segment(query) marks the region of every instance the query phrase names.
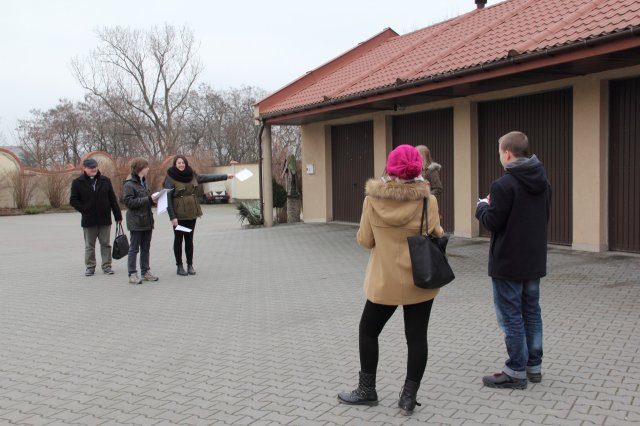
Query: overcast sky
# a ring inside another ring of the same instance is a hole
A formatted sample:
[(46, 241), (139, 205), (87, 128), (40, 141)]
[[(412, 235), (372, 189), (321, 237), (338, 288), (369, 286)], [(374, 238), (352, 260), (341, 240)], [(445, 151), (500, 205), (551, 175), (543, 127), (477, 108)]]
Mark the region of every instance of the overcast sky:
[[(97, 45), (96, 28), (119, 25), (139, 29), (146, 29), (166, 23), (179, 27), (185, 25), (192, 29), (199, 44), (199, 56), (204, 67), (199, 82), (208, 84), (216, 90), (245, 86), (254, 86), (273, 92), (301, 76), (389, 27), (401, 35), (474, 10), (475, 0), (325, 0), (321, 2), (300, 0), (245, 1), (176, 0), (4, 0), (0, 6), (0, 131), (9, 145), (14, 142), (11, 135), (18, 119), (29, 118), (31, 109), (47, 110), (57, 105), (59, 99), (82, 100), (85, 93), (71, 75), (70, 64), (73, 57), (86, 57)], [(498, 4), (500, 0), (488, 0), (488, 6)]]

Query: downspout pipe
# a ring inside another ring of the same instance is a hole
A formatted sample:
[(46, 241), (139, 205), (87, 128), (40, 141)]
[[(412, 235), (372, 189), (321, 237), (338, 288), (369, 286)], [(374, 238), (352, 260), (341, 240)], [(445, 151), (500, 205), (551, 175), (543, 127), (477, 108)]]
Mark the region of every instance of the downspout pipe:
[(262, 141), (262, 136), (265, 126), (265, 122), (263, 119), (259, 119), (260, 123), (260, 128), (258, 134), (257, 141), (258, 145), (259, 165), (259, 187), (260, 209), (260, 218), (261, 224), (264, 224), (264, 207), (263, 184), (263, 164)]
[(640, 26), (634, 26), (622, 31), (591, 39), (582, 40), (571, 44), (549, 48), (529, 53), (519, 54), (515, 53), (494, 62), (482, 64), (467, 68), (438, 75), (426, 77), (406, 82), (401, 82), (394, 85), (346, 96), (342, 98), (335, 98), (313, 104), (263, 115), (261, 119), (268, 119), (303, 112), (311, 111), (316, 108), (345, 103), (352, 101), (399, 91), (424, 85), (463, 77), (468, 75), (516, 64), (527, 62), (579, 49), (592, 47), (602, 43), (614, 41), (625, 38), (629, 38), (640, 35)]

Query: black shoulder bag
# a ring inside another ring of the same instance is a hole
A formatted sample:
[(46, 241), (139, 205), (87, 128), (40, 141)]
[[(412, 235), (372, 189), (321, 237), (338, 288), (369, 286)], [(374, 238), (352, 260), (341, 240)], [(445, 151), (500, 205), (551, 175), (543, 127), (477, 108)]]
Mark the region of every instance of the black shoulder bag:
[(128, 255), (129, 248), (129, 244), (128, 239), (123, 230), (121, 223), (116, 224), (116, 231), (114, 241), (113, 243), (112, 256), (115, 259), (119, 259), (124, 257)]
[[(428, 204), (426, 196), (423, 201), (423, 207), (421, 219), (420, 231), (419, 235), (411, 236), (407, 237), (411, 261), (414, 284), (418, 287), (428, 289), (440, 288), (454, 280), (455, 276), (449, 264), (445, 254), (446, 247), (449, 237), (446, 233), (442, 238), (433, 238), (427, 235), (428, 229), (427, 217), (428, 209)], [(425, 230), (423, 235), (423, 224), (425, 224)]]

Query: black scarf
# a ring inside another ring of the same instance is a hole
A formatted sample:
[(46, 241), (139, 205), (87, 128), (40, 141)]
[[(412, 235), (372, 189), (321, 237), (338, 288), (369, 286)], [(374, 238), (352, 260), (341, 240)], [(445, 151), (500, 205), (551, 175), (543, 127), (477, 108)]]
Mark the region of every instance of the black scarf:
[(167, 170), (167, 173), (173, 180), (185, 183), (189, 182), (193, 179), (194, 173), (190, 166), (186, 166), (185, 171), (180, 171), (177, 167), (173, 166)]

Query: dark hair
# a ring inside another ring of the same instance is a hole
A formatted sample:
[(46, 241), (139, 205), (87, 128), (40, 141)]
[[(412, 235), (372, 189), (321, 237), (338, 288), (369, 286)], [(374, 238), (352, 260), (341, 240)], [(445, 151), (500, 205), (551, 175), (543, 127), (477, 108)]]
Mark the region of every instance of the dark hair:
[(134, 158), (131, 162), (131, 163), (130, 167), (132, 175), (137, 175), (145, 168), (149, 166), (149, 162), (145, 159), (141, 158)]
[(527, 136), (523, 133), (518, 131), (512, 131), (502, 136), (499, 140), (499, 145), (502, 151), (510, 151), (516, 158), (527, 157), (529, 156), (528, 149), (528, 140)]
[(178, 159), (182, 159), (184, 161), (185, 165), (185, 166), (189, 166), (189, 163), (187, 159), (184, 155), (179, 154), (175, 156), (173, 160), (173, 167), (176, 167), (176, 164)]

